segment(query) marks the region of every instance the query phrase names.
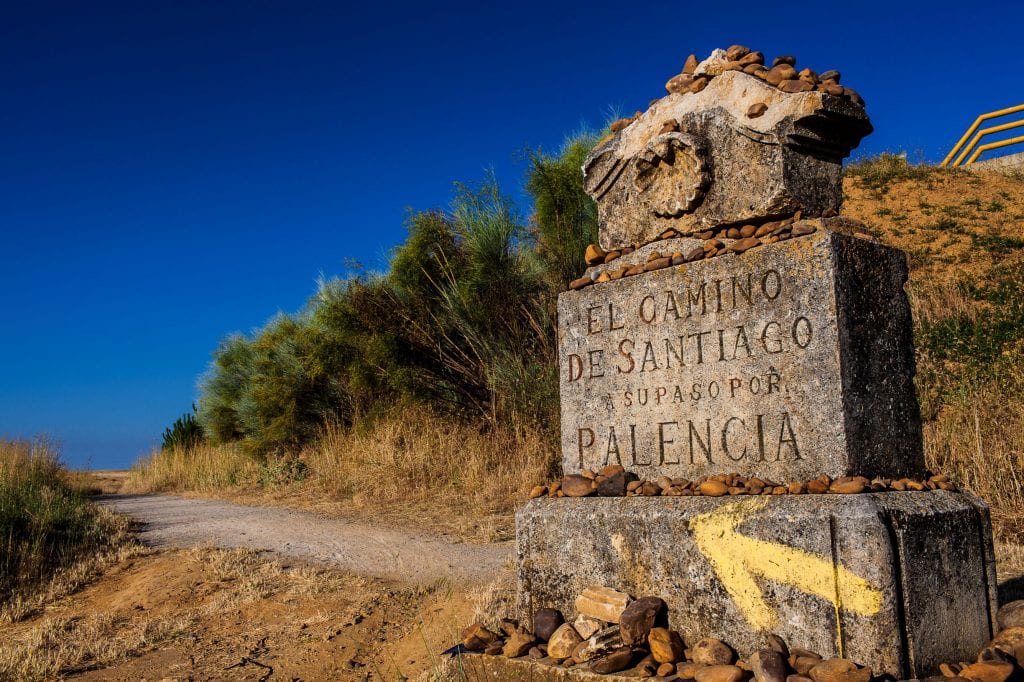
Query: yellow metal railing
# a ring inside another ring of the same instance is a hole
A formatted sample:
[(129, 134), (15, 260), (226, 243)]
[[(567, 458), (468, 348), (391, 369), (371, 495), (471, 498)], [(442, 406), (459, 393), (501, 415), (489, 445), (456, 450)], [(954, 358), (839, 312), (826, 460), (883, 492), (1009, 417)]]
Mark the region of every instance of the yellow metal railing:
[[(979, 127), (984, 121), (1024, 111), (1024, 104), (987, 113), (979, 116), (951, 150), (940, 165), (944, 167), (949, 166), (969, 165), (975, 162), (982, 153), (989, 150), (1024, 142), (1024, 135), (982, 145), (974, 149), (978, 142), (987, 135), (1019, 127), (1024, 126), (1024, 119), (983, 129), (979, 131)], [(950, 163), (955, 155), (956, 159)], [(965, 145), (970, 137), (970, 142)]]

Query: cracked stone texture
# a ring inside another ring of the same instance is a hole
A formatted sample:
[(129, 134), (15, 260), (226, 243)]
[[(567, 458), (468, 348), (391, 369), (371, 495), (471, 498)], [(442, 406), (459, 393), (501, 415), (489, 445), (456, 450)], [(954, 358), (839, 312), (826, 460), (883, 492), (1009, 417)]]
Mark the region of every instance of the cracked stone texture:
[[(842, 198), (842, 160), (872, 128), (864, 108), (845, 99), (818, 92), (787, 94), (749, 74), (733, 70), (717, 76), (699, 93), (671, 94), (653, 103), (637, 120), (594, 149), (583, 166), (585, 190), (597, 201), (599, 216), (599, 243), (606, 250), (650, 242), (670, 227), (688, 235), (712, 226), (788, 216), (801, 209), (805, 218), (838, 212)], [(753, 119), (745, 114), (755, 102), (768, 105), (764, 114)], [(679, 131), (665, 130), (665, 122), (674, 121)]]
[(921, 477), (924, 471), (920, 416), (912, 379), (915, 371), (909, 304), (903, 287), (907, 277), (906, 255), (896, 249), (821, 229), (815, 234), (752, 249), (741, 255), (727, 255), (562, 293), (558, 305), (563, 472), (567, 474), (618, 463), (648, 479), (664, 475), (689, 479), (729, 471), (784, 482), (820, 476)]
[[(996, 599), (995, 565), (988, 509), (980, 500), (966, 493), (924, 492), (736, 498), (559, 498), (531, 500), (517, 515), (519, 609), (524, 613), (540, 607), (558, 608), (572, 621), (576, 594), (591, 585), (602, 584), (639, 596), (656, 595), (668, 602), (670, 627), (680, 631), (688, 645), (703, 637), (718, 637), (746, 654), (762, 646), (767, 633), (775, 632), (791, 645), (811, 649), (826, 657), (841, 655), (903, 680), (935, 674), (940, 661), (970, 660), (993, 634)], [(814, 571), (814, 564), (824, 564), (823, 594), (840, 594), (844, 606), (837, 609), (831, 600), (804, 591), (798, 584)], [(762, 607), (751, 617), (726, 585), (726, 581)], [(874, 594), (871, 610), (856, 610), (859, 580)], [(726, 527), (701, 524), (714, 513), (732, 515)], [(740, 576), (723, 579), (715, 558), (733, 558), (722, 565)], [(746, 553), (739, 559), (728, 553), (729, 548)], [(753, 588), (741, 580), (744, 573), (753, 579)]]

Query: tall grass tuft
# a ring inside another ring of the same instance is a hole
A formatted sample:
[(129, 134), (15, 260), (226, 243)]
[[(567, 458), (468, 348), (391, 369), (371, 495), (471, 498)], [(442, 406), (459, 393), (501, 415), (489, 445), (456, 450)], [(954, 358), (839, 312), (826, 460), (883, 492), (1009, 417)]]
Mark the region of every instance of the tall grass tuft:
[(0, 605), (4, 605), (54, 576), (57, 572), (93, 555), (106, 550), (122, 539), (118, 520), (92, 504), (72, 482), (70, 475), (61, 464), (54, 448), (44, 441), (14, 441), (0, 439)]
[(1018, 292), (1024, 279), (1024, 262), (1013, 262), (994, 266), (979, 276), (956, 284), (918, 283), (911, 288), (918, 370), (917, 383), (924, 421), (924, 440), (927, 463), (932, 470), (946, 472), (992, 505), (995, 529), (1000, 538), (1019, 542), (1024, 535), (1024, 419), (1024, 309)]

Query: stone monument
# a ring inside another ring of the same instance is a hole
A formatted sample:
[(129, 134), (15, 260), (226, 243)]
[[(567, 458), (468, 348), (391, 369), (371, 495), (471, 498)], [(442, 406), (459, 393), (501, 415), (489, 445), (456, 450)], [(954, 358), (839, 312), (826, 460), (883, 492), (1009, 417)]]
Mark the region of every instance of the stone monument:
[[(913, 386), (914, 364), (905, 254), (868, 238), (861, 226), (840, 216), (842, 160), (871, 128), (860, 96), (840, 84), (838, 72), (795, 71), (792, 58), (779, 58), (769, 69), (760, 54), (735, 46), (698, 63), (693, 57), (646, 112), (617, 123), (584, 164), (584, 184), (599, 206), (600, 238), (587, 252), (588, 270), (558, 302), (563, 468), (574, 489), (531, 501), (517, 516), (518, 580), (522, 608), (556, 607), (571, 617), (577, 595), (594, 585), (609, 586), (635, 596), (656, 595), (667, 601), (671, 620), (685, 638), (716, 637), (752, 651), (772, 632), (793, 645), (852, 659), (900, 679), (932, 675), (942, 660), (968, 660), (993, 634), (996, 583), (988, 510), (983, 503), (936, 478), (926, 482), (919, 412)], [(607, 497), (596, 496), (598, 470), (620, 478)]]

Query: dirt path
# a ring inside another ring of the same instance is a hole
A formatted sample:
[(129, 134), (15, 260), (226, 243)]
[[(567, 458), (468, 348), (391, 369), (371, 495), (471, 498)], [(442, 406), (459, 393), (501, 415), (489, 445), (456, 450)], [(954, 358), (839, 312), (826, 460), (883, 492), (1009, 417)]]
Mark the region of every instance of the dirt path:
[(319, 562), (361, 575), (421, 584), (444, 578), (460, 583), (482, 584), (494, 579), (512, 557), (513, 544), (509, 542), (494, 544), (458, 544), (441, 538), (413, 532), (379, 527), (277, 508), (244, 506), (216, 500), (189, 499), (165, 495), (108, 495), (96, 499), (100, 504), (142, 522), (139, 535), (142, 542), (155, 547), (181, 547), (208, 546), (265, 550), (284, 556)]

